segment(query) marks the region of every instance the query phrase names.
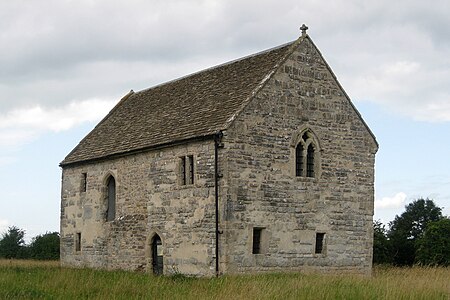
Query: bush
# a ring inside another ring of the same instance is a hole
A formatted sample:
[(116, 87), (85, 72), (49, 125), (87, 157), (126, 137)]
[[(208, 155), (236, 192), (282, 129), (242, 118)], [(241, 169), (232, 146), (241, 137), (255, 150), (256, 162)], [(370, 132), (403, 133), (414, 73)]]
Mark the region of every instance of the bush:
[(0, 240), (0, 258), (15, 259), (26, 259), (49, 260), (58, 260), (60, 256), (60, 238), (58, 232), (47, 233), (34, 237), (30, 245), (26, 246), (24, 242), (25, 231), (14, 226), (11, 226), (2, 236)]
[(29, 252), (29, 258), (41, 260), (55, 260), (59, 259), (60, 255), (60, 237), (58, 232), (54, 232), (52, 233), (48, 233), (40, 235), (34, 237), (31, 243), (28, 248)]
[(446, 218), (439, 221), (430, 223), (427, 228), (422, 238), (418, 241), (417, 260), (418, 262), (425, 265), (433, 265), (450, 266), (450, 219)]

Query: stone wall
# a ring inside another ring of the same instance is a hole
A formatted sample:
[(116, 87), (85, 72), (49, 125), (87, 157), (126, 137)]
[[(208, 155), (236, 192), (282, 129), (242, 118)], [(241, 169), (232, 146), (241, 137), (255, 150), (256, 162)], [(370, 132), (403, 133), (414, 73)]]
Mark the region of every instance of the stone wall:
[[(105, 161), (73, 167), (63, 168), (61, 215), (61, 260), (63, 265), (72, 265), (113, 269), (142, 270), (151, 271), (150, 240), (155, 233), (162, 237), (164, 260), (164, 272), (168, 274), (178, 272), (196, 275), (214, 275), (215, 258), (214, 161), (214, 142), (211, 140), (192, 143)], [(106, 182), (109, 175), (114, 175), (116, 182), (116, 219), (110, 222), (106, 222)], [(193, 155), (195, 164), (195, 179), (193, 185), (180, 185), (180, 156)], [(81, 233), (81, 251), (75, 251), (76, 233)], [(82, 173), (87, 173), (87, 191), (82, 193)]]
[[(233, 273), (275, 270), (336, 270), (369, 273), (372, 265), (372, 224), (374, 193), (374, 158), (377, 147), (376, 143), (335, 79), (318, 51), (309, 39), (305, 39), (237, 118), (225, 134), (223, 154), (227, 159), (223, 164), (224, 178), (222, 182), (223, 219), (224, 241), (228, 246), (222, 252), (223, 270)], [(315, 178), (295, 177), (295, 147), (299, 134), (306, 128), (310, 129), (317, 137), (320, 158), (316, 157), (317, 170)], [(252, 254), (252, 241), (253, 227), (264, 228), (262, 232), (262, 254)], [(322, 254), (315, 254), (315, 243), (316, 233), (325, 233), (324, 250)]]

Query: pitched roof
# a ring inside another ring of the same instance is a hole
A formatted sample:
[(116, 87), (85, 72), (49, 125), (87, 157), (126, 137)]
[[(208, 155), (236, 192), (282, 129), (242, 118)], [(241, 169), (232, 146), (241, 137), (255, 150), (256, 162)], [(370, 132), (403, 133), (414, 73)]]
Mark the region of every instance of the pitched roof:
[(111, 111), (67, 156), (61, 163), (61, 166), (104, 158), (173, 143), (193, 138), (208, 136), (226, 128), (229, 123), (245, 104), (263, 84), (290, 52), (295, 41), (275, 48), (212, 68), (163, 84), (136, 93), (131, 92), (123, 98)]

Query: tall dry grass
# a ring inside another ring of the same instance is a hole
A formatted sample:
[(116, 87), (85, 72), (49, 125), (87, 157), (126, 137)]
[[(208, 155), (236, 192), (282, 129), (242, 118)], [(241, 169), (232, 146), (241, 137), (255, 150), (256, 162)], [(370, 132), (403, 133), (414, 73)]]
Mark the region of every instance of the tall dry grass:
[(50, 261), (30, 260), (25, 260), (5, 259), (0, 259), (0, 268), (15, 267), (22, 267), (26, 268), (33, 267), (59, 267), (61, 262), (57, 261)]
[(271, 274), (228, 276), (216, 278), (191, 278), (182, 276), (164, 277), (155, 277), (148, 274), (119, 271), (104, 271), (100, 270), (61, 268), (57, 262), (13, 261), (0, 261), (0, 299), (28, 299), (32, 298), (55, 299), (154, 299), (158, 298), (169, 299), (359, 299), (450, 299), (450, 268), (375, 268), (372, 277), (335, 274), (331, 275), (290, 273), (286, 274), (277, 273)]

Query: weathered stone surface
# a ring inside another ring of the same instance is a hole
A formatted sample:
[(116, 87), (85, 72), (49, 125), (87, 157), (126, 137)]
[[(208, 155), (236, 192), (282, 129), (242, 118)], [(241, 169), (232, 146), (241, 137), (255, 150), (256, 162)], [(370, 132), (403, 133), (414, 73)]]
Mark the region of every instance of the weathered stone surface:
[[(214, 156), (213, 140), (173, 148), (146, 152), (130, 157), (125, 157), (105, 162), (63, 169), (63, 189), (61, 217), (62, 253), (62, 264), (69, 265), (139, 270), (151, 268), (150, 241), (155, 232), (160, 236), (163, 241), (165, 272), (180, 272), (198, 275), (212, 275), (211, 262), (214, 251), (214, 208), (213, 165), (208, 163)], [(183, 186), (178, 183), (178, 163), (179, 157), (193, 153), (196, 163), (195, 184)], [(105, 181), (111, 173), (116, 179), (116, 220), (106, 223), (106, 194)], [(81, 173), (88, 173), (87, 191), (83, 194), (78, 187)], [(75, 251), (74, 241), (76, 232), (82, 232), (82, 248), (80, 252)]]
[[(268, 78), (250, 100), (243, 103), (223, 132), (223, 148), (219, 148), (219, 214), (220, 224), (219, 257), (221, 273), (261, 272), (280, 270), (313, 270), (370, 273), (372, 257), (372, 234), (374, 162), (377, 145), (373, 137), (316, 48), (307, 36), (294, 43), (291, 53)], [(156, 233), (162, 238), (164, 274), (179, 272), (187, 274), (212, 276), (215, 272), (215, 223), (214, 140), (203, 139), (98, 161), (63, 166), (61, 209), (61, 262), (65, 265), (152, 271), (152, 257), (151, 240)], [(315, 178), (295, 176), (295, 148), (305, 129), (313, 133), (317, 150), (315, 161)], [(116, 180), (116, 218), (112, 221), (106, 222), (107, 197), (106, 182), (111, 174)], [(180, 181), (180, 157), (194, 156), (194, 185), (182, 185)], [(261, 254), (252, 254), (253, 228), (262, 228)], [(322, 253), (315, 254), (316, 233), (325, 233)], [(76, 251), (77, 233), (81, 233), (81, 251)], [(87, 173), (87, 190), (82, 192), (83, 173)]]
[[(372, 257), (372, 234), (374, 158), (377, 147), (366, 127), (338, 84), (314, 45), (308, 40), (300, 44), (278, 71), (250, 103), (227, 131), (224, 138), (224, 155), (227, 159), (224, 181), (227, 187), (224, 206), (226, 217), (223, 223), (226, 247), (223, 268), (228, 272), (265, 271), (273, 267), (296, 270), (327, 267), (340, 268), (366, 273), (370, 272)], [(303, 128), (310, 128), (316, 135), (320, 144), (320, 169), (317, 178), (295, 177), (295, 146), (291, 142)], [(264, 254), (253, 256), (250, 247), (252, 226), (265, 228), (266, 239), (271, 241)], [(316, 232), (326, 232), (326, 248), (324, 254), (314, 254)]]

